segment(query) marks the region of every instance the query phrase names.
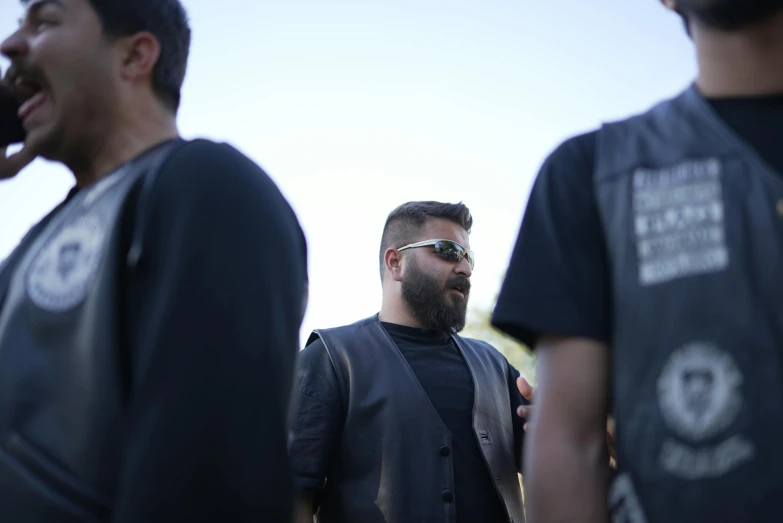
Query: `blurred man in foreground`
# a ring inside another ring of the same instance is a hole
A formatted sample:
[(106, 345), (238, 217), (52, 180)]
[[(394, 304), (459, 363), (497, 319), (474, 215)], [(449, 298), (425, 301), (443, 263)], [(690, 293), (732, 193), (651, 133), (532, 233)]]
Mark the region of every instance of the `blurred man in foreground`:
[[(290, 521), (292, 488), (286, 450), (286, 419), (306, 287), (305, 242), (295, 216), (271, 180), (247, 158), (228, 145), (180, 139), (176, 120), (191, 35), (183, 8), (177, 0), (34, 0), (27, 2), (19, 29), (2, 42), (0, 50), (12, 62), (5, 81), (19, 106), (16, 113), (26, 135), (23, 150), (0, 161), (0, 175), (10, 178), (37, 156), (64, 164), (75, 176), (75, 186), (64, 201), (30, 231), (0, 269), (0, 510), (2, 520), (23, 523), (110, 521), (114, 523)], [(7, 111), (3, 130), (14, 126)]]
[[(538, 357), (538, 389), (525, 458), (525, 487), (530, 519), (538, 523), (573, 521), (606, 522), (610, 503), (614, 520), (635, 523), (718, 522), (779, 522), (783, 517), (780, 506), (783, 423), (783, 293), (778, 292), (783, 251), (783, 153), (783, 0), (666, 0), (662, 3), (682, 16), (697, 49), (699, 71), (696, 83), (682, 94), (641, 115), (568, 140), (547, 159), (535, 183), (492, 323), (536, 349)], [(609, 490), (604, 455), (605, 421), (609, 407), (614, 412), (618, 474)]]

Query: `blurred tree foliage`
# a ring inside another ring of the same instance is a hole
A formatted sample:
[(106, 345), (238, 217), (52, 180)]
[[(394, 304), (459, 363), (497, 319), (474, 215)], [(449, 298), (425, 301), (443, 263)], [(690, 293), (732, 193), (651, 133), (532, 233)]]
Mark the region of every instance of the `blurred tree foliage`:
[[(515, 368), (535, 387), (537, 383), (535, 368), (535, 356), (530, 349), (513, 338), (492, 327), (491, 322), (492, 309), (481, 309), (473, 308), (469, 311), (465, 329), (459, 335), (485, 341), (500, 351)], [(524, 490), (523, 479), (520, 474), (519, 479), (524, 501)]]
[(490, 322), (492, 312), (491, 308), (486, 310), (473, 308), (469, 311), (466, 326), (460, 335), (485, 341), (500, 351), (508, 360), (532, 385), (536, 387), (535, 357), (529, 348), (491, 326)]

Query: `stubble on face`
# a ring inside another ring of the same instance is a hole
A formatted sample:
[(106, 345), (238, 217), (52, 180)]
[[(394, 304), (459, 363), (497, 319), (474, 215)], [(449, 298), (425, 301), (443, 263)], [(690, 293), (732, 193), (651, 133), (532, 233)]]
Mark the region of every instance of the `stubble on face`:
[(783, 0), (678, 0), (676, 9), (689, 21), (697, 21), (706, 27), (722, 31), (736, 31), (761, 22), (773, 15), (783, 10)]

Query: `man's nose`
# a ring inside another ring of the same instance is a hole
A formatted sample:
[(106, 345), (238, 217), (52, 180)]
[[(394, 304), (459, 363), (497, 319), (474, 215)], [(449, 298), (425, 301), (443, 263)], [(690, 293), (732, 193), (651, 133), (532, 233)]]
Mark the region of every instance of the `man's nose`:
[(0, 43), (0, 53), (9, 59), (14, 60), (26, 55), (29, 49), (26, 40), (22, 34), (21, 30), (17, 30)]
[(457, 264), (455, 268), (456, 273), (468, 278), (472, 275), (472, 270), (468, 261), (467, 257), (463, 257)]

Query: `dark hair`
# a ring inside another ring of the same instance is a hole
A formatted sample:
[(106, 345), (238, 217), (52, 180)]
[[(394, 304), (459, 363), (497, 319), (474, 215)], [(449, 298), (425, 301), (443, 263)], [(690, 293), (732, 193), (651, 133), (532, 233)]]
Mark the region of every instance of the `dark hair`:
[(385, 263), (385, 252), (390, 248), (398, 248), (410, 243), (418, 231), (431, 219), (443, 219), (448, 220), (464, 228), (466, 232), (470, 234), (473, 222), (471, 214), (467, 206), (461, 202), (456, 204), (427, 201), (406, 202), (393, 210), (387, 218), (382, 235), (379, 258), (381, 279), (383, 278)]
[(102, 22), (103, 32), (112, 39), (127, 36), (143, 31), (147, 31), (154, 35), (160, 44), (160, 55), (154, 69), (152, 78), (153, 88), (165, 106), (176, 113), (179, 107), (181, 98), (181, 90), (187, 67), (191, 35), (187, 14), (179, 0), (88, 0)]
[[(179, 0), (88, 0), (101, 22), (104, 35), (111, 39), (129, 36), (139, 32), (146, 31), (154, 35), (160, 46), (160, 55), (153, 71), (152, 84), (156, 93), (165, 106), (176, 113), (180, 105), (181, 89), (186, 71), (190, 45), (191, 33), (186, 12)], [(23, 5), (31, 0), (22, 0)]]

